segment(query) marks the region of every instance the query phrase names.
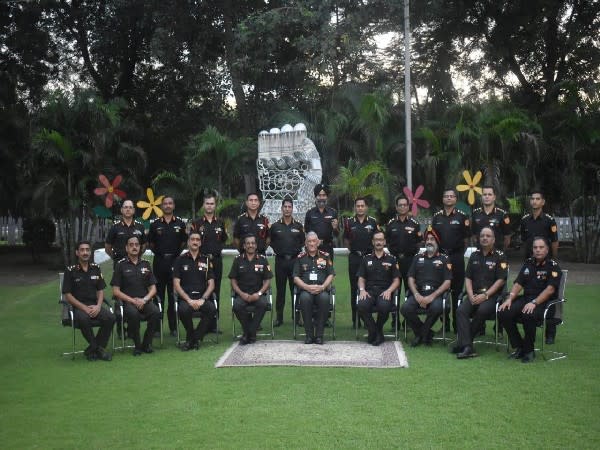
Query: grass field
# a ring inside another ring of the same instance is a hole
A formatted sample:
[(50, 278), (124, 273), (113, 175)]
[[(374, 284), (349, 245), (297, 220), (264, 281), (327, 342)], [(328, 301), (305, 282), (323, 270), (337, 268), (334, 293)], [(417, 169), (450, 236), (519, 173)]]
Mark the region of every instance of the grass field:
[[(506, 355), (490, 346), (478, 346), (481, 357), (459, 362), (439, 343), (430, 348), (406, 349), (410, 369), (360, 369), (271, 367), (214, 369), (214, 363), (231, 343), (228, 287), (222, 290), (226, 294), (222, 326), (225, 332), (219, 344), (206, 343), (198, 352), (181, 353), (175, 346), (174, 338), (166, 337), (165, 345), (153, 354), (134, 358), (130, 352), (116, 354), (111, 364), (59, 356), (69, 347), (70, 330), (59, 325), (56, 282), (32, 287), (0, 287), (1, 342), (0, 361), (3, 381), (0, 393), (0, 446), (7, 449), (18, 448), (328, 448), (599, 448), (600, 442), (599, 328), (600, 306), (599, 286), (567, 286), (566, 324), (559, 328), (556, 347), (568, 351), (568, 359), (546, 363), (539, 356), (532, 365), (506, 360)], [(334, 262), (338, 273), (338, 340), (353, 339), (347, 296), (346, 260), (340, 257)], [(287, 323), (275, 332), (278, 339), (292, 338), (288, 309), (285, 316)]]

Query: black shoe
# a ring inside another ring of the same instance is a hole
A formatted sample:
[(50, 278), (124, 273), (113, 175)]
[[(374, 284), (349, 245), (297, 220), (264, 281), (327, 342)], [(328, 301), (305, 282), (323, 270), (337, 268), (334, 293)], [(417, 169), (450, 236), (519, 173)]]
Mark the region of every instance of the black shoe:
[(96, 361), (97, 359), (97, 351), (89, 346), (84, 350), (84, 355), (85, 355), (87, 360), (90, 361)]
[(281, 327), (279, 326), (283, 325), (283, 320), (281, 319), (277, 319), (274, 323), (274, 327)]
[(209, 328), (208, 333), (217, 334), (221, 335), (222, 333), (222, 331), (221, 330), (217, 330), (217, 329), (218, 328), (214, 327), (210, 329)]
[(138, 348), (134, 348), (133, 353), (133, 355), (134, 357), (142, 355), (143, 352), (142, 349)]
[[(325, 322), (324, 326), (327, 328), (331, 328), (332, 326), (332, 325), (329, 319)], [(359, 326), (360, 328), (360, 323)]]
[(382, 344), (385, 340), (385, 339), (382, 333), (378, 333), (376, 337), (376, 338), (372, 344), (374, 346), (378, 346)]
[(423, 338), (423, 343), (428, 346), (431, 346), (433, 341), (434, 332), (431, 330), (430, 329), (425, 338)]
[(160, 338), (161, 334), (160, 335), (160, 331), (155, 331), (153, 335), (154, 338)]
[(458, 354), (462, 352), (464, 348), (463, 346), (456, 345), (451, 349), (451, 353), (454, 354)]
[(472, 347), (467, 345), (462, 352), (457, 354), (457, 359), (464, 359), (471, 358), (479, 356), (478, 355), (474, 350)]
[(411, 343), (411, 347), (416, 347), (420, 346), (423, 342), (423, 338), (421, 336), (417, 336)]
[(545, 340), (545, 344), (551, 345), (555, 343), (555, 337), (553, 336), (547, 336)]
[(249, 339), (244, 335), (245, 336), (241, 336), (239, 341), (239, 345), (243, 345), (242, 346), (246, 345), (250, 343)]
[(323, 345), (324, 343), (324, 341), (322, 337), (318, 337), (314, 339), (314, 343), (318, 345)]
[(153, 353), (153, 349), (151, 345), (148, 345), (144, 347), (143, 346), (142, 351), (145, 353), (149, 354)]
[(510, 359), (521, 359), (524, 357), (524, 353), (522, 349), (521, 348), (517, 348), (507, 357)]
[(199, 348), (199, 343), (197, 342), (191, 342), (185, 341), (181, 347), (182, 352), (183, 351), (186, 352), (190, 350), (198, 350)]
[(313, 342), (313, 341), (312, 337), (308, 336), (306, 336), (305, 339), (304, 343), (307, 344), (312, 344)]
[(99, 348), (96, 353), (97, 357), (97, 359), (104, 361), (111, 361), (112, 359), (112, 354), (103, 350), (104, 349)]
[(369, 333), (368, 336), (367, 340), (368, 344), (373, 344), (377, 338), (377, 334), (375, 333)]
[(521, 360), (522, 363), (530, 363), (534, 361), (535, 357), (535, 353), (534, 350), (523, 355), (522, 359)]
[(248, 336), (248, 342), (251, 344), (256, 343), (257, 339), (256, 334), (251, 334), (253, 335)]

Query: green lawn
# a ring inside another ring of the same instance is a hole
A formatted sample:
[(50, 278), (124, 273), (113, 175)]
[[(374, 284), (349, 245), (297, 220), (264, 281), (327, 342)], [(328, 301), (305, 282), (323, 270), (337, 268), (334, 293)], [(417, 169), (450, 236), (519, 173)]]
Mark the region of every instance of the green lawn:
[[(33, 287), (0, 287), (0, 315), (4, 320), (0, 329), (3, 384), (0, 393), (0, 445), (4, 448), (319, 448), (539, 448), (598, 448), (600, 442), (599, 328), (600, 304), (599, 286), (567, 286), (566, 324), (559, 328), (556, 346), (569, 352), (567, 360), (546, 362), (539, 358), (529, 365), (507, 360), (505, 353), (479, 345), (480, 358), (459, 362), (440, 343), (430, 348), (407, 349), (410, 369), (261, 368), (213, 368), (215, 362), (231, 343), (230, 308), (226, 297), (222, 326), (225, 332), (219, 345), (207, 343), (197, 352), (182, 353), (175, 347), (174, 338), (167, 337), (163, 349), (134, 359), (129, 352), (116, 354), (111, 363), (89, 362), (79, 355), (74, 361), (59, 354), (69, 347), (70, 331), (60, 326), (56, 282)], [(338, 339), (351, 339), (345, 258), (339, 257), (335, 263), (338, 274)], [(276, 338), (291, 339), (288, 309), (285, 326), (277, 330)], [(229, 287), (222, 290), (228, 296)]]

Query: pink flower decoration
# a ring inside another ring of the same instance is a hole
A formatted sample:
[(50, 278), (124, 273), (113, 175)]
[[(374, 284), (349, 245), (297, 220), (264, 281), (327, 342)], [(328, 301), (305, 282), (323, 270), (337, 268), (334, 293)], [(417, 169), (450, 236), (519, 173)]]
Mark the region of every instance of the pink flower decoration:
[(406, 186), (402, 189), (412, 207), (411, 211), (412, 215), (416, 217), (418, 212), (418, 207), (420, 206), (423, 208), (429, 208), (430, 204), (426, 199), (419, 199), (424, 190), (424, 185), (419, 185), (413, 194), (411, 190)]
[(114, 197), (117, 197), (122, 199), (126, 199), (126, 194), (124, 191), (117, 189), (122, 180), (122, 176), (118, 174), (115, 178), (112, 183), (108, 180), (106, 176), (101, 173), (98, 178), (103, 187), (99, 187), (94, 190), (94, 193), (99, 196), (106, 195), (105, 200), (105, 206), (110, 209), (113, 205)]

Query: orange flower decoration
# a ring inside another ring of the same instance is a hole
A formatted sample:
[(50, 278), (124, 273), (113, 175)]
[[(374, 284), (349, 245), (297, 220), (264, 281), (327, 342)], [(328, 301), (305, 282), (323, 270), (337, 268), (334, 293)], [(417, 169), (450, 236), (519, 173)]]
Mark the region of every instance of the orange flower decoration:
[(117, 188), (123, 179), (121, 175), (117, 175), (114, 179), (112, 183), (108, 180), (106, 176), (101, 173), (98, 178), (103, 187), (99, 187), (94, 190), (94, 193), (99, 196), (106, 195), (105, 200), (105, 205), (107, 208), (111, 208), (113, 204), (115, 197), (125, 199), (127, 194), (123, 191)]
[(140, 200), (136, 203), (137, 207), (142, 209), (146, 208), (142, 216), (143, 220), (147, 220), (154, 211), (157, 217), (163, 217), (163, 212), (158, 205), (160, 205), (165, 195), (158, 196), (155, 200), (154, 195), (152, 188), (148, 187), (146, 191), (148, 199), (148, 201)]
[(482, 176), (482, 172), (478, 170), (472, 178), (469, 170), (463, 170), (463, 176), (467, 184), (461, 184), (456, 186), (457, 190), (461, 192), (468, 190), (468, 196), (467, 200), (470, 206), (474, 205), (475, 201), (475, 192), (482, 194), (482, 187), (477, 186), (481, 180)]

